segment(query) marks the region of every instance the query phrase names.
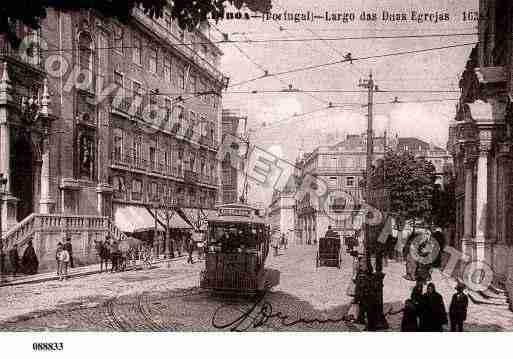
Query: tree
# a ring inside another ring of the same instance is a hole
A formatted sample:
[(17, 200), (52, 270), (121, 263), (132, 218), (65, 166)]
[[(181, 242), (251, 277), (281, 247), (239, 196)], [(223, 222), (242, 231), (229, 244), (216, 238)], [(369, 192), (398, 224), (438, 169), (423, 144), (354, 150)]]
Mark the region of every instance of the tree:
[(389, 150), (385, 155), (385, 160), (379, 164), (384, 167), (384, 185), (387, 190), (388, 210), (401, 221), (406, 221), (423, 220), (424, 222), (431, 223), (432, 213), (432, 200), (435, 187), (435, 168), (432, 163), (422, 158), (417, 158), (412, 154), (408, 152), (397, 153)]
[[(169, 0), (30, 0), (10, 1), (6, 0), (0, 2), (0, 35), (5, 34), (10, 44), (15, 47), (19, 46), (20, 40), (17, 36), (15, 29), (16, 23), (20, 22), (33, 29), (39, 29), (42, 20), (46, 17), (46, 9), (50, 7), (64, 11), (75, 11), (85, 9), (95, 10), (107, 17), (115, 18), (124, 23), (130, 19), (132, 9), (139, 6), (149, 17), (158, 18), (163, 17), (163, 9)], [(170, 5), (172, 18), (177, 19), (179, 26), (183, 29), (192, 30), (200, 24), (210, 18), (217, 20), (224, 17), (226, 4), (231, 4), (240, 9), (245, 5), (250, 11), (261, 12), (268, 12), (271, 8), (271, 0), (203, 0), (199, 1), (183, 0), (173, 0)]]

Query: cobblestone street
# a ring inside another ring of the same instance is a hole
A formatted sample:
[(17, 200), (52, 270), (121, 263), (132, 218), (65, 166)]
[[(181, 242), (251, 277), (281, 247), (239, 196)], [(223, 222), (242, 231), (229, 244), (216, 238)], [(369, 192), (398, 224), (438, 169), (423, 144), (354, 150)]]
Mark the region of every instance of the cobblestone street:
[[(0, 299), (4, 304), (0, 313), (0, 328), (9, 331), (41, 330), (155, 331), (215, 331), (216, 327), (234, 328), (229, 324), (251, 308), (252, 302), (244, 299), (232, 300), (215, 296), (198, 288), (199, 276), (205, 262), (186, 263), (184, 258), (169, 264), (161, 263), (150, 269), (111, 274), (107, 273), (91, 275), (62, 282), (54, 281), (35, 284), (24, 284), (0, 289)], [(351, 257), (344, 255), (342, 269), (315, 266), (316, 247), (312, 246), (297, 246), (281, 252), (277, 257), (269, 256), (268, 267), (281, 271), (280, 285), (267, 294), (263, 301), (271, 304), (273, 314), (279, 313), (281, 318), (272, 317), (256, 329), (251, 326), (258, 317), (255, 311), (247, 318), (253, 320), (242, 323), (237, 329), (263, 330), (322, 331), (360, 331), (363, 327), (340, 320), (348, 310), (351, 299), (345, 292), (351, 278)], [(465, 329), (472, 331), (500, 331), (513, 329), (513, 313), (504, 308), (470, 303), (468, 320)], [(391, 261), (385, 269), (386, 274), (384, 293), (385, 311), (401, 309), (403, 300), (410, 294), (413, 283), (402, 278), (404, 271), (404, 264)], [(447, 308), (454, 288), (454, 282), (446, 280), (436, 270), (432, 276), (439, 292), (443, 295)], [(401, 314), (394, 314), (387, 317), (393, 331), (398, 331)]]

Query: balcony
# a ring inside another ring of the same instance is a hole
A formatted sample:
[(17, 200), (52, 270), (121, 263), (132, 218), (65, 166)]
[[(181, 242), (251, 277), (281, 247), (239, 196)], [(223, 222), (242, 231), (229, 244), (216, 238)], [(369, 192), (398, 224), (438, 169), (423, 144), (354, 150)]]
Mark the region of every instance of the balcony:
[(198, 173), (189, 170), (185, 170), (184, 173), (184, 182), (191, 184), (194, 183), (198, 182)]

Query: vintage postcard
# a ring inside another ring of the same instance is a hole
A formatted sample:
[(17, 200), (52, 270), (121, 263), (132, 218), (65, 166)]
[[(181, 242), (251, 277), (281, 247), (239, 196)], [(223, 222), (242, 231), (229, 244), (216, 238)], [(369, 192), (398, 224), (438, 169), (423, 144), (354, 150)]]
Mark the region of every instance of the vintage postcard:
[[(69, 0), (0, 3), (0, 331), (0, 342), (11, 333), (122, 332), (502, 332), (512, 330), (513, 196), (513, 2), (506, 0), (296, 0), (114, 1), (78, 2)], [(64, 351), (66, 341), (33, 340), (32, 352)]]

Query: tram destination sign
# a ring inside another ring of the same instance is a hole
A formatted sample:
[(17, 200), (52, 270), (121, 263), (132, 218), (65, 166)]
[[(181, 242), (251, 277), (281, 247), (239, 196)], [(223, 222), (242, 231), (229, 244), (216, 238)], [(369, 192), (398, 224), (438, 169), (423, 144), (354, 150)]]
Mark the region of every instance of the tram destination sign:
[(239, 208), (220, 208), (218, 212), (220, 216), (236, 216), (247, 217), (251, 217), (251, 210), (247, 209)]

